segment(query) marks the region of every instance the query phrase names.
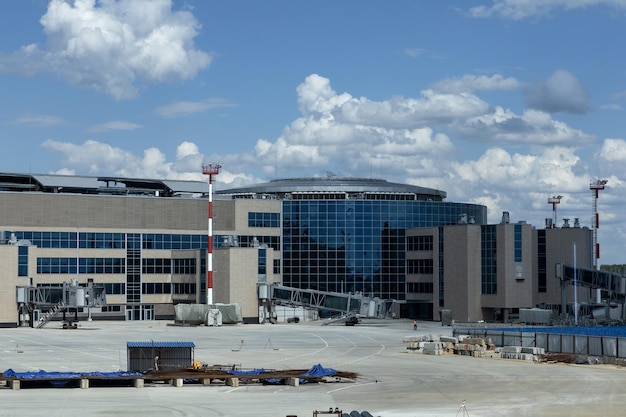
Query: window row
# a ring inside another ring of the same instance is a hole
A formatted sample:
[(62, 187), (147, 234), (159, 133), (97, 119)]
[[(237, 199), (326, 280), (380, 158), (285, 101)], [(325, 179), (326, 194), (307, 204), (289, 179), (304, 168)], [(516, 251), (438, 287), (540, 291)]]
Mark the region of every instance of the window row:
[[(169, 274), (192, 275), (196, 274), (196, 258), (186, 258), (182, 259), (142, 259), (142, 273), (149, 274)], [(125, 265), (126, 261), (124, 258), (80, 258), (79, 263), (79, 274), (124, 274), (126, 271)], [(77, 262), (77, 258), (54, 258), (42, 257), (37, 259), (37, 274), (77, 274), (76, 268)]]
[[(195, 294), (196, 290), (196, 284), (192, 283), (144, 283), (141, 285), (142, 293), (146, 294)], [(122, 283), (105, 283), (105, 291), (107, 295), (124, 295), (126, 291), (126, 284)]]
[[(125, 258), (80, 258), (78, 273), (85, 274), (122, 274), (125, 270)], [(37, 274), (77, 274), (77, 258), (50, 258), (42, 257), (37, 259)]]
[[(90, 249), (126, 249), (126, 233), (74, 232), (51, 232), (29, 231), (17, 231), (15, 232), (5, 231), (4, 234), (10, 240), (20, 241), (21, 240), (29, 241), (33, 245), (42, 248), (77, 248), (77, 243), (79, 248)], [(142, 239), (144, 249), (207, 249), (207, 235), (166, 234), (143, 234)]]
[(433, 251), (433, 238), (432, 234), (427, 236), (407, 236), (407, 251)]
[(411, 283), (406, 283), (407, 292), (410, 293), (415, 293), (432, 294), (433, 292), (433, 283), (432, 283), (431, 283), (409, 282)]
[(254, 236), (236, 235), (238, 236), (230, 235), (214, 235), (213, 241), (213, 245), (215, 248), (230, 247), (254, 247), (257, 245), (264, 245), (277, 251), (280, 250), (280, 236)]
[(207, 249), (208, 240), (207, 235), (166, 234), (142, 234), (142, 245), (143, 249), (163, 249), (168, 250), (172, 249), (176, 250), (185, 249)]
[(248, 212), (248, 227), (276, 228), (280, 227), (280, 213), (254, 212)]
[(432, 275), (434, 271), (433, 259), (407, 259), (407, 274), (425, 274)]
[(196, 275), (196, 259), (194, 258), (173, 259), (167, 258), (148, 258), (146, 259), (142, 259), (142, 272), (148, 274), (175, 274)]

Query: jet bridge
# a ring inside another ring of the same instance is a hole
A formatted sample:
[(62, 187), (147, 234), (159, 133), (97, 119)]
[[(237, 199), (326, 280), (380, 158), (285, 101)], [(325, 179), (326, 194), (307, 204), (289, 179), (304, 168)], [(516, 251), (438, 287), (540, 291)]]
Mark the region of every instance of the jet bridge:
[[(561, 280), (561, 312), (567, 311), (567, 286), (571, 285), (583, 287), (593, 290), (597, 290), (606, 295), (602, 300), (598, 299), (595, 303), (584, 307), (591, 311), (594, 318), (599, 319), (599, 321), (609, 321), (617, 319), (623, 319), (623, 315), (626, 311), (624, 307), (626, 296), (626, 278), (621, 274), (602, 270), (582, 268), (578, 268), (559, 262), (556, 266), (556, 277)], [(619, 306), (621, 311), (616, 314), (610, 312)], [(577, 309), (581, 306), (575, 306)]]
[(268, 309), (272, 310), (274, 306), (280, 305), (294, 307), (298, 307), (335, 312), (342, 317), (338, 320), (353, 320), (358, 317), (379, 318), (391, 317), (396, 305), (396, 300), (383, 300), (366, 296), (360, 293), (353, 294), (321, 291), (317, 290), (289, 287), (278, 284), (261, 284), (259, 288), (259, 298), (267, 302)]
[[(41, 328), (60, 313), (63, 317), (64, 327), (73, 327), (78, 320), (77, 316), (79, 308), (85, 308), (100, 307), (106, 305), (106, 294), (104, 285), (90, 283), (85, 286), (79, 285), (77, 279), (70, 282), (66, 282), (59, 285), (21, 286), (16, 287), (16, 299), (18, 306), (20, 318), (20, 325), (28, 324), (33, 327)], [(66, 313), (74, 313), (74, 319), (67, 319)]]

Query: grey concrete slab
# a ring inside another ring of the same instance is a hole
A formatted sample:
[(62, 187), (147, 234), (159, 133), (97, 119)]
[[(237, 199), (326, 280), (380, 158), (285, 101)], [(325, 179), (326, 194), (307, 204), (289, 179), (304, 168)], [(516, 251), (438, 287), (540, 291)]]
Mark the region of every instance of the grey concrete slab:
[[(237, 364), (244, 368), (306, 369), (318, 363), (341, 371), (356, 372), (361, 375), (355, 382), (269, 386), (243, 384), (237, 387), (213, 384), (209, 386), (186, 384), (179, 388), (160, 384), (145, 384), (144, 388), (34, 389), (13, 390), (0, 387), (0, 416), (107, 416), (122, 415), (181, 416), (247, 416), (278, 417), (290, 415), (312, 416), (313, 411), (338, 407), (345, 412), (366, 410), (376, 416), (389, 417), (442, 416), (462, 416), (465, 410), (469, 416), (619, 416), (626, 401), (626, 370), (615, 366), (547, 364), (453, 356), (429, 356), (408, 352), (402, 338), (424, 333), (450, 335), (452, 329), (433, 323), (419, 323), (418, 331), (413, 331), (412, 320), (365, 320), (358, 326), (321, 326), (321, 322), (210, 327), (179, 327), (167, 322), (82, 322), (77, 330), (62, 330), (53, 322), (43, 329), (0, 329), (0, 370), (31, 371), (42, 369), (49, 371), (107, 371), (126, 370), (126, 341), (191, 341), (196, 344), (195, 359), (211, 364)], [(462, 400), (466, 400), (466, 409), (461, 408)]]

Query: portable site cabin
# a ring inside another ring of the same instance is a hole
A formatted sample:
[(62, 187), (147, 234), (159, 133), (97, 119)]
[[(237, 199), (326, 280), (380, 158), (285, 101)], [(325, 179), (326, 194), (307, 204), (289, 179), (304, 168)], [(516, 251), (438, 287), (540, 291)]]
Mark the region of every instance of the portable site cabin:
[(152, 371), (165, 371), (191, 367), (194, 362), (194, 352), (195, 344), (192, 342), (160, 342), (151, 341), (147, 342), (127, 342), (127, 370), (130, 372), (139, 372), (146, 373)]

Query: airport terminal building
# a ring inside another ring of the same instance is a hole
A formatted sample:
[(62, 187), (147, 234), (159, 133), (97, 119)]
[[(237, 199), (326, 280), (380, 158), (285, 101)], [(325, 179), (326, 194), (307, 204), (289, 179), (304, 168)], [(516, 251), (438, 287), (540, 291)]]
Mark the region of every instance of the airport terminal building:
[[(239, 303), (245, 323), (263, 320), (257, 288), (261, 283), (280, 283), (284, 286), (345, 293), (361, 293), (398, 301), (392, 316), (439, 320), (445, 310), (456, 320), (510, 320), (519, 309), (561, 302), (563, 294), (554, 270), (557, 262), (573, 262), (572, 245), (575, 241), (579, 267), (592, 266), (592, 231), (577, 224), (539, 230), (524, 222), (511, 223), (506, 212), (498, 224), (487, 224), (487, 207), (475, 204), (448, 202), (444, 191), (382, 180), (330, 177), (282, 179), (243, 188), (220, 190), (213, 194), (212, 258), (214, 303)], [(73, 281), (104, 286), (108, 305), (88, 310), (93, 319), (145, 320), (172, 319), (176, 303), (206, 303), (207, 272), (208, 186), (206, 182), (147, 179), (0, 173), (0, 252), (2, 288), (0, 292), (0, 327), (25, 325), (24, 307), (16, 296), (16, 287), (49, 287)], [(580, 301), (594, 296), (581, 294)], [(88, 313), (80, 309), (81, 318)]]

